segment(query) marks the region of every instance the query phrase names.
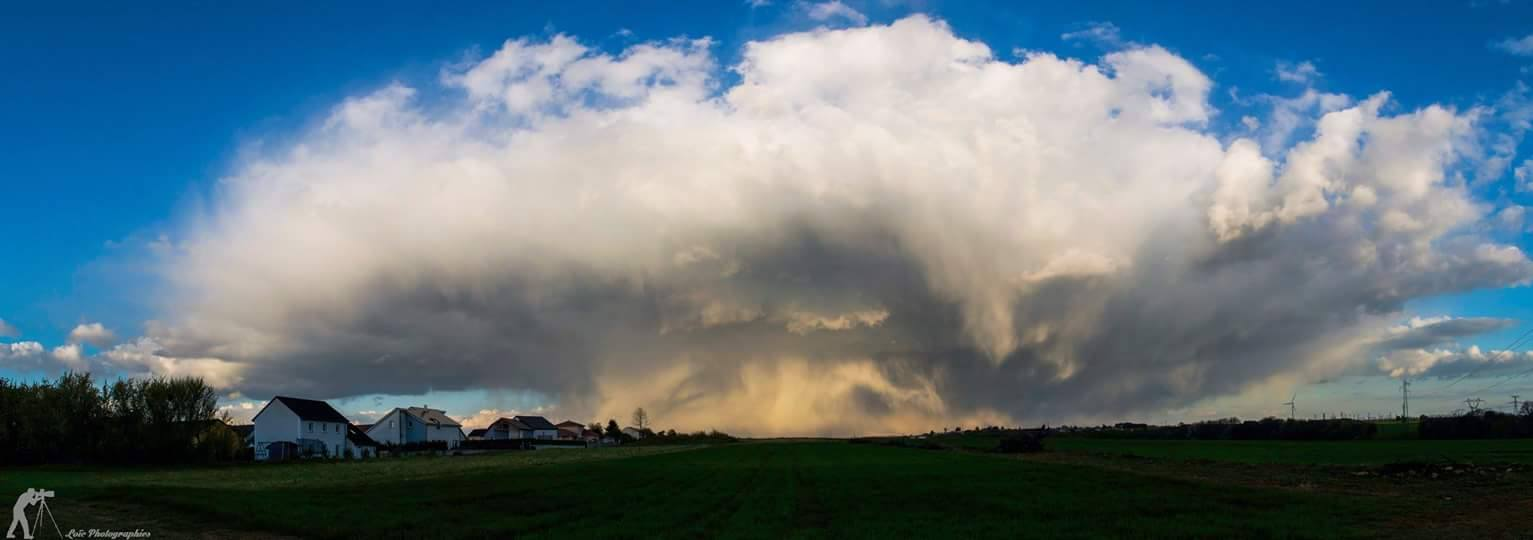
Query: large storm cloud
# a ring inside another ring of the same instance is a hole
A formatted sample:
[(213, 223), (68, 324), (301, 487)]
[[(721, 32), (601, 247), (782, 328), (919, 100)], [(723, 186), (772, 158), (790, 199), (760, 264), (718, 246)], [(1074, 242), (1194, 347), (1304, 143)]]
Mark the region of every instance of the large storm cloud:
[(1133, 43), (1092, 63), (1035, 52), (1012, 61), (930, 19), (916, 16), (883, 26), (787, 34), (746, 45), (737, 65), (722, 66), (708, 40), (655, 41), (609, 55), (565, 37), (514, 40), (481, 61), (447, 70), (438, 85), (395, 85), (347, 101), (284, 149), (250, 158), (222, 181), (207, 211), (188, 222), (162, 266), (172, 296), (147, 335), (114, 350), (124, 362), (189, 373), (208, 366), (222, 385), (253, 397), (285, 392), (320, 398), (474, 388), (537, 390), (553, 397), (564, 411), (618, 416), (640, 404), (677, 427), (733, 429), (756, 434), (922, 430), (952, 422), (1092, 417), (1186, 404), (1280, 380), (1328, 376), (1356, 366), (1416, 297), (1524, 282), (1533, 266), (1521, 251), (1475, 232), (1495, 207), (1476, 199), (1456, 171), (1477, 153), (1479, 109), (1394, 110), (1386, 93), (1355, 101), (1338, 97), (1298, 142), (1278, 149), (1212, 130), (1211, 79), (1175, 53)]

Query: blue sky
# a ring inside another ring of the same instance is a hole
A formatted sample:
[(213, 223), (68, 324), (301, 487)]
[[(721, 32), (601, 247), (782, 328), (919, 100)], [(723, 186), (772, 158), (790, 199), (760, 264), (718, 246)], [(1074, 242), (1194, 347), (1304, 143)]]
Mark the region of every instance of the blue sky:
[[(102, 322), (122, 339), (142, 334), (144, 321), (166, 317), (158, 269), (135, 254), (209, 207), (218, 179), (236, 171), (244, 155), (286, 145), (326, 116), (337, 103), (397, 82), (426, 88), (424, 100), (435, 99), (429, 87), (447, 67), (491, 54), (507, 39), (565, 34), (611, 54), (637, 43), (680, 36), (713, 38), (712, 52), (725, 67), (740, 61), (743, 44), (826, 24), (807, 15), (808, 4), (779, 0), (760, 7), (738, 2), (610, 3), (463, 3), (430, 7), (414, 3), (231, 4), (198, 2), (13, 4), (0, 7), (0, 222), (7, 233), (0, 275), (0, 319), (21, 330), (19, 338), (59, 345), (79, 323)], [(1045, 51), (1090, 62), (1126, 44), (1157, 44), (1184, 58), (1212, 79), (1210, 132), (1238, 134), (1242, 116), (1266, 114), (1267, 105), (1249, 99), (1262, 94), (1293, 96), (1308, 88), (1360, 99), (1387, 89), (1395, 111), (1409, 111), (1435, 103), (1464, 109), (1492, 103), (1530, 77), (1533, 58), (1498, 50), (1495, 43), (1533, 34), (1533, 2), (1197, 3), (1182, 7), (1142, 2), (1049, 3), (876, 1), (847, 3), (877, 26), (920, 12), (945, 21), (959, 38), (986, 43), (1000, 58), (1013, 59), (1012, 50)], [(1461, 341), (1501, 349), (1522, 333), (1533, 314), (1533, 297), (1526, 288), (1498, 288), (1412, 299), (1407, 315), (1516, 318), (1518, 323)], [(1481, 199), (1499, 205), (1528, 203), (1529, 195), (1512, 189), (1512, 166), (1497, 178), (1472, 187)], [(1320, 385), (1316, 391), (1342, 411), (1369, 388), (1381, 394), (1394, 382), (1377, 381), (1361, 386)], [(477, 391), (441, 394), (461, 412), (494, 400)], [(1117, 30), (1118, 43), (1063, 37), (1109, 24)], [(1282, 79), (1277, 72), (1307, 63), (1319, 73), (1304, 82)], [(1533, 156), (1533, 145), (1518, 138), (1513, 166)], [(1528, 249), (1525, 233), (1501, 239)], [(0, 376), (37, 376), (0, 367)], [(725, 71), (720, 77), (726, 87), (739, 78)]]

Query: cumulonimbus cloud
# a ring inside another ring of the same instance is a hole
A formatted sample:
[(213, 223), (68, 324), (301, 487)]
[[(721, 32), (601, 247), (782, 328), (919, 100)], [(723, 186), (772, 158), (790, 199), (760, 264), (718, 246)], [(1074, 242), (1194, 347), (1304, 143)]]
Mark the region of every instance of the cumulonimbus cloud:
[(1475, 145), (1477, 112), (1434, 106), (1388, 115), (1384, 93), (1323, 113), (1312, 137), (1280, 150), (1212, 131), (1211, 78), (1160, 47), (1132, 45), (1091, 63), (1038, 52), (1011, 62), (932, 19), (916, 15), (888, 25), (795, 33), (747, 44), (727, 86), (709, 40), (650, 42), (610, 55), (566, 37), (510, 41), (489, 58), (445, 73), (439, 87), (395, 85), (348, 100), (289, 147), (242, 163), (221, 183), (207, 213), (190, 220), (164, 264), (173, 300), (159, 323), (118, 353), (119, 361), (166, 370), (216, 369), (221, 382), (255, 397), (281, 393), (326, 397), (471, 388), (534, 389), (556, 397), (563, 411), (623, 418), (636, 405), (681, 428), (714, 427), (756, 433), (843, 433), (927, 429), (948, 422), (1075, 418), (1183, 404), (1284, 377), (1326, 376), (1354, 366), (1413, 298), (1526, 281), (1533, 267), (1521, 251), (1473, 232), (1491, 210), (1453, 174)]

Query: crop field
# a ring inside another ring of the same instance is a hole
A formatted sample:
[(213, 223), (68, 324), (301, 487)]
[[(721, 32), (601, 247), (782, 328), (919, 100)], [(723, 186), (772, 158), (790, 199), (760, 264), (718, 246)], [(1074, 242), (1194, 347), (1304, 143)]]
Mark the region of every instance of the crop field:
[[(479, 456), (404, 458), (345, 463), (307, 463), (171, 469), (74, 469), (49, 467), (0, 471), (0, 494), (38, 486), (58, 493), (49, 503), (62, 529), (144, 529), (157, 538), (202, 537), (567, 537), (571, 536), (808, 538), (821, 537), (1313, 537), (1451, 537), (1453, 531), (1482, 533), (1526, 525), (1526, 500), (1507, 499), (1506, 514), (1523, 521), (1504, 521), (1501, 511), (1473, 501), (1443, 502), (1438, 494), (1463, 486), (1345, 475), (1284, 480), (1287, 469), (1237, 465), (1240, 473), (1222, 474), (1218, 463), (1196, 467), (1137, 459), (1131, 463), (1071, 450), (1016, 457), (959, 450), (926, 450), (834, 441), (810, 441), (524, 452)], [(1500, 478), (1493, 493), (1526, 493), (1529, 484), (1516, 475)]]

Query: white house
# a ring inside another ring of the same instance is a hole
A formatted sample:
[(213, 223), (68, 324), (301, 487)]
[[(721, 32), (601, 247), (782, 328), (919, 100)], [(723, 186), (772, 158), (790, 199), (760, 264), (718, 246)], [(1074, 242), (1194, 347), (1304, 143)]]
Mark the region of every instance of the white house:
[(515, 416), (510, 418), (500, 418), (485, 429), (484, 439), (523, 439), (554, 440), (559, 439), (559, 428), (542, 416)]
[(644, 433), (636, 428), (630, 427), (626, 427), (621, 430), (624, 434), (629, 436), (636, 440), (644, 438)]
[(349, 424), (346, 439), (346, 449), (348, 453), (343, 455), (359, 458), (370, 458), (377, 457), (378, 445), (376, 442), (366, 435), (365, 431), (358, 426)]
[(344, 456), (348, 444), (347, 433), (350, 426), (349, 420), (326, 402), (282, 396), (276, 396), (254, 417), (253, 442), (256, 460), (281, 459), (305, 456)]
[(422, 407), (396, 408), (379, 420), (366, 432), (367, 436), (381, 444), (399, 445), (432, 441), (444, 441), (449, 449), (457, 447), (465, 438), (459, 423), (446, 415), (444, 411)]
[(559, 438), (559, 428), (543, 416), (514, 416), (512, 419), (520, 423), (528, 428), (529, 436), (523, 438), (528, 438), (542, 440), (555, 440)]
[(558, 439), (569, 440), (580, 440), (585, 430), (585, 425), (572, 421), (567, 420), (556, 425), (559, 430), (558, 435)]

